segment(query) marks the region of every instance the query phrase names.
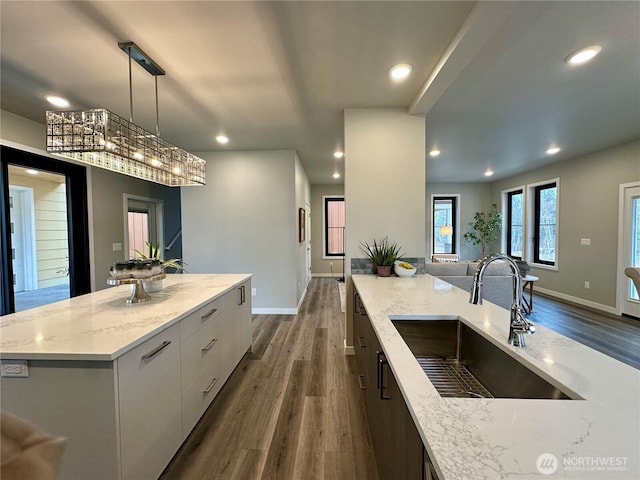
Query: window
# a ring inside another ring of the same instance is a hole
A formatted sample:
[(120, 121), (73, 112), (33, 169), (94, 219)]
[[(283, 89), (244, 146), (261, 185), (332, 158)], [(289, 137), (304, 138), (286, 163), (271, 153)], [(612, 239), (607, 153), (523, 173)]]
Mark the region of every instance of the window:
[(533, 188), (534, 198), (534, 219), (533, 242), (533, 262), (541, 264), (555, 266), (557, 257), (557, 205), (558, 201), (557, 188), (557, 182), (554, 182), (538, 185)]
[(344, 256), (344, 242), (345, 220), (345, 202), (343, 196), (324, 196), (324, 257), (340, 257)]
[(523, 259), (524, 211), (524, 194), (522, 189), (511, 191), (506, 193), (507, 200), (506, 229), (506, 249), (507, 255), (517, 259)]
[(457, 225), (457, 196), (432, 196), (432, 245), (434, 254), (443, 253), (456, 253)]

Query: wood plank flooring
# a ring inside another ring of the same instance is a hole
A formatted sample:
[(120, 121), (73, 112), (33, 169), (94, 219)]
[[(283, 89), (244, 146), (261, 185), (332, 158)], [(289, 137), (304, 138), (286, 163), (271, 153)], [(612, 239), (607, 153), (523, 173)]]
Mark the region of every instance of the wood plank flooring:
[[(376, 466), (371, 445), (363, 399), (357, 386), (354, 356), (345, 356), (343, 350), (344, 328), (336, 279), (313, 278), (298, 316), (257, 315), (252, 318), (255, 326), (253, 349), (243, 359), (183, 446), (162, 475), (161, 480), (185, 479), (189, 480), (330, 479), (377, 479)], [(534, 293), (534, 309), (530, 316), (532, 320), (640, 369), (640, 321), (606, 314), (551, 299)]]
[(254, 315), (254, 342), (252, 351), (245, 356), (183, 446), (161, 476), (162, 480), (185, 479), (191, 480), (316, 479), (377, 479), (376, 466), (367, 425), (363, 399), (357, 386), (354, 357), (343, 355), (344, 326), (336, 279), (313, 278), (299, 315)]
[(611, 315), (606, 313), (573, 304), (562, 302), (547, 296), (536, 294), (534, 289), (534, 309), (527, 317), (534, 322), (554, 330), (559, 333), (634, 367), (640, 370), (640, 320), (622, 316)]

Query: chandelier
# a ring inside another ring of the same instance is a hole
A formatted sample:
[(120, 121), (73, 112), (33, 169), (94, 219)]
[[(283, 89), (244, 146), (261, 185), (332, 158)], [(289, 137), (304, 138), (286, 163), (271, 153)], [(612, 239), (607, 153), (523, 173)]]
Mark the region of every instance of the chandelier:
[[(173, 145), (159, 137), (157, 77), (166, 73), (133, 42), (122, 42), (117, 45), (129, 55), (130, 120), (128, 120), (106, 109), (94, 109), (70, 111), (46, 111), (47, 135), (47, 151), (62, 157), (123, 174), (169, 186), (181, 186), (202, 185), (206, 183), (206, 165), (204, 160)], [(133, 123), (133, 106), (131, 82), (131, 63), (133, 59), (155, 77), (156, 111), (156, 133), (154, 134)]]

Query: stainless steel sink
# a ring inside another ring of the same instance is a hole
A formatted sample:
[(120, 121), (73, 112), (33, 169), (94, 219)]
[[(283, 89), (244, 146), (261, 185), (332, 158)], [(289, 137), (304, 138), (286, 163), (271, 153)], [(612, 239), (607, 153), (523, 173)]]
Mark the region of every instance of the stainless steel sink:
[(573, 399), (459, 320), (393, 320), (392, 322), (406, 343), (425, 373), (442, 397), (495, 398), (565, 399)]

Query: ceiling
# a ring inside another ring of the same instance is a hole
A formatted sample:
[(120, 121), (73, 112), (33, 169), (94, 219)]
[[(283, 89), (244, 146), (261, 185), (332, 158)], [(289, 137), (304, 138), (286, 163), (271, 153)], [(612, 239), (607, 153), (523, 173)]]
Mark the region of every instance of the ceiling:
[[(116, 46), (120, 41), (134, 41), (167, 72), (158, 82), (161, 137), (189, 151), (296, 149), (312, 184), (343, 182), (332, 178), (334, 172), (344, 173), (344, 161), (333, 158), (334, 151), (343, 149), (343, 112), (345, 108), (390, 107), (406, 108), (409, 114), (426, 116), (426, 149), (437, 148), (443, 153), (435, 159), (426, 155), (429, 182), (485, 182), (484, 172), (488, 167), (496, 173), (491, 180), (640, 138), (640, 2), (247, 2), (169, 1), (31, 2), (1, 0), (0, 5), (0, 108), (43, 123), (47, 93), (66, 97), (74, 108), (103, 107), (125, 116), (129, 113), (128, 57)], [(149, 130), (155, 130), (155, 79), (134, 63), (133, 74), (134, 122)], [(592, 44), (602, 45), (602, 53), (589, 64), (572, 68), (563, 62), (568, 53)], [(415, 70), (405, 82), (391, 82), (387, 70), (396, 63), (411, 63)], [(217, 144), (214, 137), (222, 132), (231, 139), (226, 146)], [(543, 153), (552, 144), (563, 149), (552, 158)]]

